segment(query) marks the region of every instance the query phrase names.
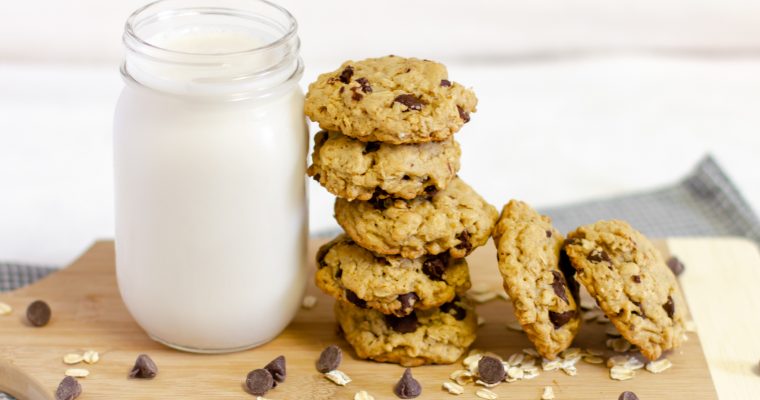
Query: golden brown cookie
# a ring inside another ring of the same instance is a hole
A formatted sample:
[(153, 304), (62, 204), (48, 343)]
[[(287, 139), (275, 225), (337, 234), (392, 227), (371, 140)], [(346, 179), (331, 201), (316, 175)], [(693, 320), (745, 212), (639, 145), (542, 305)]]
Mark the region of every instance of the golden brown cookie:
[(322, 129), (339, 132), (363, 141), (376, 141), (392, 143), (419, 143), (445, 140), (462, 127), (470, 118), (470, 113), (476, 111), (477, 99), (472, 91), (455, 82), (449, 80), (446, 66), (433, 61), (393, 56), (344, 62), (337, 70), (321, 75), (310, 85), (305, 101), (305, 113), (312, 120), (318, 123)]
[(664, 351), (678, 347), (682, 342), (685, 331), (686, 304), (675, 277), (664, 261), (662, 255), (647, 238), (624, 221), (603, 221), (580, 227), (568, 235), (565, 249), (576, 271), (576, 279), (581, 282), (625, 339), (637, 346), (649, 360), (657, 360)]

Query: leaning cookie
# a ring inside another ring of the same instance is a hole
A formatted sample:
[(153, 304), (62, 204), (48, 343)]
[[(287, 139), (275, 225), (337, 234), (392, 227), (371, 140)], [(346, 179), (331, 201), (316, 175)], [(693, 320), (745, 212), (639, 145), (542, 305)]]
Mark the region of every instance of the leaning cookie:
[(335, 204), (335, 218), (350, 237), (361, 246), (378, 254), (391, 255), (399, 254), (405, 258), (417, 258), (427, 254), (439, 254), (447, 251), (453, 258), (463, 258), (475, 248), (483, 245), (488, 240), (499, 212), (459, 178), (455, 178), (446, 189), (437, 192), (429, 197), (419, 197), (412, 200), (390, 199), (374, 199), (367, 201), (348, 201), (337, 197)]
[(564, 240), (561, 234), (551, 224), (550, 218), (539, 214), (524, 202), (512, 200), (504, 207), (493, 234), (496, 247), (499, 268), (504, 281), (504, 287), (512, 301), (515, 314), (523, 329), (540, 354), (547, 359), (555, 359), (558, 353), (570, 346), (580, 327), (580, 317), (577, 301), (577, 285), (570, 274), (565, 274), (573, 269), (561, 261), (561, 250)]
[(614, 220), (599, 222), (581, 227), (568, 235), (565, 249), (576, 271), (576, 279), (581, 282), (625, 339), (639, 347), (643, 355), (652, 360), (658, 359), (664, 351), (677, 347), (682, 343), (685, 330), (685, 303), (674, 275), (667, 266), (660, 253), (648, 239), (625, 222)]
[(338, 301), (335, 306), (336, 317), (345, 338), (355, 350), (358, 357), (375, 361), (397, 363), (408, 367), (429, 364), (449, 364), (457, 361), (476, 338), (477, 316), (472, 306), (464, 300), (457, 299), (438, 308), (429, 310), (418, 310), (404, 317), (385, 315), (375, 310), (360, 308), (352, 304)]
[(338, 131), (362, 141), (378, 141), (392, 143), (419, 143), (445, 140), (462, 127), (470, 118), (470, 113), (476, 111), (477, 98), (472, 91), (448, 79), (446, 66), (433, 61), (391, 56), (357, 61), (347, 61), (335, 71), (321, 75), (309, 87), (305, 101), (305, 113), (312, 120), (319, 123), (321, 128), (330, 131)]
[(460, 166), (460, 148), (458, 143), (451, 138), (438, 142), (399, 145), (377, 142), (362, 142), (339, 133), (322, 131), (316, 135), (312, 163), (308, 170), (308, 175), (312, 177), (334, 195), (350, 200), (368, 200), (374, 196), (382, 198), (391, 197), (410, 199), (444, 189), (456, 175)]

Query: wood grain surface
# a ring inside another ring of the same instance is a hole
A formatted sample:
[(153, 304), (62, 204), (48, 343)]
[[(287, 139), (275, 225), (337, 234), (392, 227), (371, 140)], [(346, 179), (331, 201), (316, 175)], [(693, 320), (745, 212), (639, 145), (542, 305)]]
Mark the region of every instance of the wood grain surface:
[[(242, 381), (250, 370), (261, 367), (281, 353), (287, 357), (288, 376), (286, 382), (267, 394), (268, 399), (351, 399), (358, 390), (366, 390), (377, 399), (393, 399), (392, 387), (404, 369), (400, 366), (359, 360), (344, 340), (337, 336), (332, 311), (332, 299), (322, 295), (310, 281), (306, 292), (318, 298), (317, 306), (311, 310), (302, 309), (291, 324), (277, 339), (256, 349), (225, 355), (194, 355), (169, 349), (150, 340), (128, 314), (118, 294), (114, 273), (113, 242), (97, 242), (71, 266), (23, 289), (0, 295), (0, 300), (14, 307), (12, 315), (0, 317), (0, 388), (22, 399), (50, 400), (67, 367), (61, 360), (64, 354), (92, 349), (100, 351), (101, 359), (97, 364), (84, 366), (92, 373), (81, 382), (84, 392), (80, 399), (202, 399), (238, 399), (255, 398), (243, 391)], [(557, 399), (615, 399), (625, 390), (635, 391), (642, 400), (685, 398), (693, 400), (717, 398), (699, 338), (692, 332), (684, 346), (669, 356), (674, 365), (670, 370), (656, 375), (640, 369), (633, 381), (611, 381), (606, 367), (578, 362), (578, 375), (572, 377), (558, 371), (542, 372), (537, 379), (502, 384), (492, 390), (502, 399), (539, 399), (544, 386), (553, 386)], [(474, 347), (506, 356), (530, 346), (523, 334), (506, 329), (505, 325), (514, 319), (509, 301), (495, 300), (477, 307), (486, 322), (480, 329)], [(749, 256), (736, 253), (731, 260), (733, 267), (751, 260), (753, 248), (727, 247), (718, 242), (709, 242), (710, 247), (690, 245), (690, 241), (678, 241), (679, 256), (688, 261), (687, 280), (696, 279), (697, 264), (710, 262), (725, 252), (749, 251)], [(328, 381), (314, 369), (314, 363), (323, 347), (338, 343), (344, 350), (345, 358), (340, 368), (354, 380), (341, 388)], [(501, 286), (493, 246), (491, 242), (469, 257), (473, 283), (483, 282), (497, 289)], [(412, 371), (423, 385), (423, 398), (444, 398), (449, 396), (440, 386), (459, 365), (417, 367)], [(43, 298), (53, 308), (53, 318), (48, 326), (36, 329), (25, 322), (23, 313), (28, 303)], [(160, 369), (158, 377), (152, 380), (129, 380), (127, 374), (139, 352), (150, 354)], [(604, 349), (604, 326), (594, 323), (584, 325), (575, 346)], [(686, 287), (687, 296), (701, 316), (702, 296)], [(477, 386), (469, 385), (460, 399), (474, 399)], [(708, 250), (715, 255), (711, 258), (698, 254)], [(309, 249), (312, 255), (319, 243), (312, 242)], [(741, 268), (760, 268), (760, 263)], [(709, 340), (719, 342), (721, 338), (710, 336)], [(735, 351), (733, 355), (742, 358), (741, 351)]]

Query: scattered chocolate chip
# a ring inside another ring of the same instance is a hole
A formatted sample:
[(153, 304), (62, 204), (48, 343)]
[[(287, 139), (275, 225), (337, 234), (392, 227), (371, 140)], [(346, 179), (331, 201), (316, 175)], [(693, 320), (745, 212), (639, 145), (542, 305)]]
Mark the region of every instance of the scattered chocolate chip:
[(447, 313), (453, 315), (456, 320), (460, 321), (466, 318), (467, 313), (466, 309), (459, 306), (455, 303), (460, 300), (456, 296), (452, 301), (444, 304), (439, 307), (442, 312)]
[(408, 315), (402, 317), (398, 317), (391, 315), (386, 315), (385, 317), (387, 325), (391, 327), (395, 331), (401, 333), (410, 333), (416, 331), (418, 326), (418, 321), (415, 313), (413, 312)]
[(591, 251), (587, 257), (588, 260), (594, 263), (598, 263), (603, 261), (607, 262), (611, 262), (611, 259), (607, 253), (603, 250), (598, 250), (596, 249)]
[(470, 120), (470, 114), (458, 105), (457, 104), (457, 108), (460, 118), (465, 122), (463, 123), (468, 123)]
[(273, 387), (276, 387), (278, 383), (284, 382), (286, 378), (286, 360), (284, 356), (280, 355), (274, 359), (263, 368), (271, 374), (274, 381), (273, 383)]
[(628, 391), (624, 391), (626, 392), (622, 392), (618, 398), (618, 400), (639, 400), (639, 398), (635, 393)]
[(445, 270), (447, 266), (447, 254), (442, 254), (444, 255), (430, 256), (423, 262), (422, 272), (432, 280), (437, 281), (442, 281)]
[(553, 311), (549, 311), (549, 318), (553, 325), (555, 329), (558, 329), (565, 325), (567, 322), (575, 316), (576, 312), (575, 310), (571, 310), (564, 312), (558, 313)]
[(354, 70), (352, 66), (347, 66), (341, 73), (338, 78), (342, 83), (347, 84), (349, 83), (352, 76), (353, 76)]
[(414, 305), (419, 301), (419, 296), (413, 292), (408, 293), (404, 294), (398, 296), (398, 299), (401, 304), (401, 312), (405, 315), (409, 313), (414, 309)]
[(353, 304), (361, 308), (366, 308), (366, 301), (358, 297), (355, 292), (352, 291), (348, 289), (346, 289), (345, 294), (347, 300)]
[(460, 243), (455, 246), (455, 248), (465, 250), (466, 253), (469, 253), (472, 249), (472, 245), (469, 240), (470, 240), (470, 234), (466, 230), (459, 233), (456, 237), (459, 241), (460, 239)]
[(367, 79), (363, 77), (356, 79), (356, 82), (359, 83), (361, 88), (362, 92), (367, 93), (371, 93), (374, 91), (373, 90)]
[(420, 99), (414, 95), (410, 94), (404, 94), (397, 96), (393, 101), (406, 106), (409, 110), (413, 110), (417, 111), (422, 110), (423, 106), (427, 103)]
[(451, 86), (451, 82), (448, 80), (444, 79), (440, 81), (440, 86), (443, 87), (449, 87)]
[(633, 282), (637, 283), (641, 283), (641, 279), (640, 275), (633, 275), (632, 278)]
[(55, 393), (55, 400), (73, 400), (80, 396), (82, 392), (82, 388), (77, 379), (69, 376), (66, 376), (60, 383)]
[(666, 303), (662, 305), (663, 309), (667, 312), (668, 317), (672, 319), (674, 314), (675, 309), (674, 308), (674, 304), (673, 300), (671, 296), (668, 296), (668, 299)]
[(394, 393), (398, 398), (405, 399), (409, 399), (418, 397), (422, 393), (422, 389), (420, 383), (412, 376), (411, 369), (407, 368), (404, 372), (401, 378), (398, 382), (394, 387)]
[(330, 345), (324, 349), (320, 355), (316, 365), (317, 370), (322, 373), (326, 373), (333, 370), (336, 370), (339, 366), (342, 360), (342, 350), (336, 345)]
[(478, 372), (480, 380), (488, 384), (494, 384), (502, 381), (506, 374), (504, 366), (501, 361), (493, 357), (485, 356), (478, 361)]
[(133, 367), (128, 376), (131, 378), (144, 379), (151, 379), (155, 377), (158, 373), (158, 369), (156, 365), (152, 359), (146, 354), (140, 354), (137, 358)]
[(256, 369), (250, 372), (249, 372), (246, 378), (245, 385), (250, 393), (257, 396), (263, 396), (268, 391), (274, 387), (274, 379), (268, 370), (264, 369)]
[(50, 321), (51, 315), (51, 309), (47, 303), (41, 300), (36, 300), (29, 305), (26, 312), (26, 316), (29, 322), (32, 326), (39, 327), (45, 326)]
[(685, 266), (677, 257), (673, 256), (674, 257), (670, 257), (667, 261), (667, 265), (673, 273), (674, 275), (678, 276), (682, 274), (685, 269)]
[(560, 252), (559, 261), (559, 267), (565, 278), (565, 282), (576, 303), (579, 303), (579, 286), (577, 282), (574, 278), (576, 271), (573, 267), (567, 254), (563, 248)]
[(381, 143), (379, 142), (367, 142), (364, 149), (362, 153), (365, 155), (376, 151), (380, 149)]
[(564, 303), (569, 304), (569, 301), (566, 294), (565, 288), (565, 284), (564, 279), (561, 273), (557, 271), (552, 271), (553, 277), (552, 287), (556, 295), (566, 302)]
[(551, 238), (552, 236), (552, 231), (550, 230), (546, 230), (546, 236), (547, 238)]

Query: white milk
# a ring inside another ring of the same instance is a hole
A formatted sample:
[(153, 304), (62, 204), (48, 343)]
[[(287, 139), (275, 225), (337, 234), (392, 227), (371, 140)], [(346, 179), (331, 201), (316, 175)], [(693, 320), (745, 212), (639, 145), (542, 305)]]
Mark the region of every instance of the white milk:
[[(147, 37), (133, 33), (149, 46), (125, 33), (128, 51), (123, 69), (127, 84), (119, 100), (114, 121), (117, 277), (122, 297), (131, 314), (151, 337), (172, 347), (199, 352), (223, 352), (248, 348), (272, 340), (290, 321), (300, 305), (305, 283), (305, 252), (307, 229), (307, 207), (305, 189), (305, 163), (308, 139), (303, 113), (303, 96), (297, 84), (301, 70), (296, 35), (288, 48), (246, 52), (277, 40), (252, 27), (223, 29), (217, 19), (212, 26), (204, 26), (202, 18), (191, 23), (178, 17), (180, 22), (152, 28), (155, 32)], [(278, 64), (282, 66), (263, 75), (258, 73)], [(128, 21), (138, 26), (139, 12)]]

